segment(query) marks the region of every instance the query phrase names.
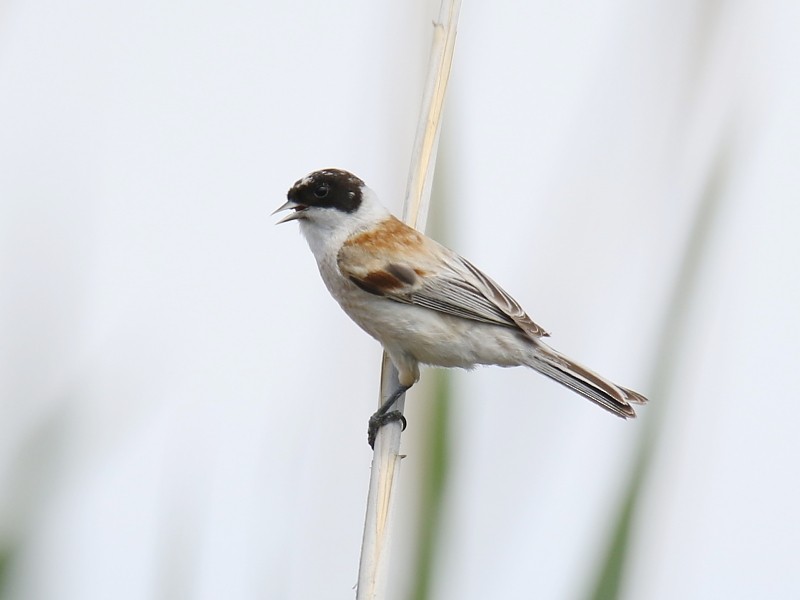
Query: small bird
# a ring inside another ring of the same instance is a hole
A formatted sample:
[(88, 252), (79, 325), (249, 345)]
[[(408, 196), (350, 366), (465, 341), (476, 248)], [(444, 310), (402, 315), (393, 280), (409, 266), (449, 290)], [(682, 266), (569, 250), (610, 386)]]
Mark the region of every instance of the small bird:
[(622, 418), (636, 417), (632, 404), (645, 404), (646, 397), (613, 383), (552, 349), (541, 340), (549, 334), (526, 314), (517, 302), (491, 279), (464, 258), (395, 218), (380, 202), (376, 194), (357, 176), (337, 168), (315, 171), (295, 183), (287, 193), (288, 201), (274, 212), (292, 211), (277, 223), (297, 220), (314, 256), (325, 286), (352, 320), (381, 343), (398, 372), (399, 387), (383, 403), (369, 421), (368, 440), (372, 447), (378, 428), (391, 421), (406, 421), (400, 412), (391, 410), (395, 401), (420, 379), (420, 364), (471, 369), (477, 365), (526, 366), (540, 372)]

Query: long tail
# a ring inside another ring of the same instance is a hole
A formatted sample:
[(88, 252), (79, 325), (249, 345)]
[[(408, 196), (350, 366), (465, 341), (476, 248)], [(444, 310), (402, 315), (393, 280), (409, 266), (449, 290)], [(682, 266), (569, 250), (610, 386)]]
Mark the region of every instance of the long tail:
[(622, 418), (635, 418), (636, 414), (631, 404), (643, 404), (648, 401), (644, 396), (626, 388), (616, 385), (590, 370), (578, 364), (539, 341), (528, 364), (532, 368), (560, 383), (599, 405), (610, 412)]

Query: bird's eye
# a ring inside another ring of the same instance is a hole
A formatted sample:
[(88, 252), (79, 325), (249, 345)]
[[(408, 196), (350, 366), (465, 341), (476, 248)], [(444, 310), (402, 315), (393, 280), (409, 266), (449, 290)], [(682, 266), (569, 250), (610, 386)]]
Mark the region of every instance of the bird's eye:
[(324, 198), (328, 195), (329, 191), (329, 187), (326, 185), (320, 185), (314, 189), (313, 193), (315, 197), (320, 199)]

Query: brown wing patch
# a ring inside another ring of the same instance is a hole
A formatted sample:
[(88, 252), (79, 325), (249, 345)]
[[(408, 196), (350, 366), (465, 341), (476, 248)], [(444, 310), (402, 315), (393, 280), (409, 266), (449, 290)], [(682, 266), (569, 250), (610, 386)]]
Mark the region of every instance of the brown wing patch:
[(364, 291), (380, 296), (389, 295), (397, 296), (398, 301), (404, 295), (404, 291), (417, 286), (420, 277), (426, 272), (419, 268), (412, 268), (401, 261), (391, 260), (396, 257), (406, 257), (412, 260), (420, 253), (424, 252), (425, 239), (423, 235), (394, 217), (389, 217), (378, 226), (367, 231), (355, 234), (345, 241), (337, 256), (337, 263), (343, 274)]
[(423, 235), (414, 229), (392, 216), (385, 220), (380, 226), (352, 236), (344, 242), (344, 247), (351, 246), (359, 247), (364, 252), (377, 255), (402, 248), (422, 248), (424, 244)]
[(352, 282), (366, 292), (376, 295), (383, 296), (393, 291), (406, 287), (407, 284), (398, 277), (388, 271), (381, 270), (368, 273), (362, 277), (357, 277), (351, 274), (349, 278)]

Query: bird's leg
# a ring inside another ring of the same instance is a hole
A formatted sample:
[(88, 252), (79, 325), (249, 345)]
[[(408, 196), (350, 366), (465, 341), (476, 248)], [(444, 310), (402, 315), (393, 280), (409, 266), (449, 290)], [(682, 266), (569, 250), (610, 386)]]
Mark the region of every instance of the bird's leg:
[(411, 386), (400, 385), (370, 418), (368, 425), (368, 443), (374, 450), (374, 443), (379, 429), (390, 422), (400, 421), (402, 425), (402, 429), (406, 430), (407, 422), (403, 414), (398, 410), (390, 410), (394, 404)]

